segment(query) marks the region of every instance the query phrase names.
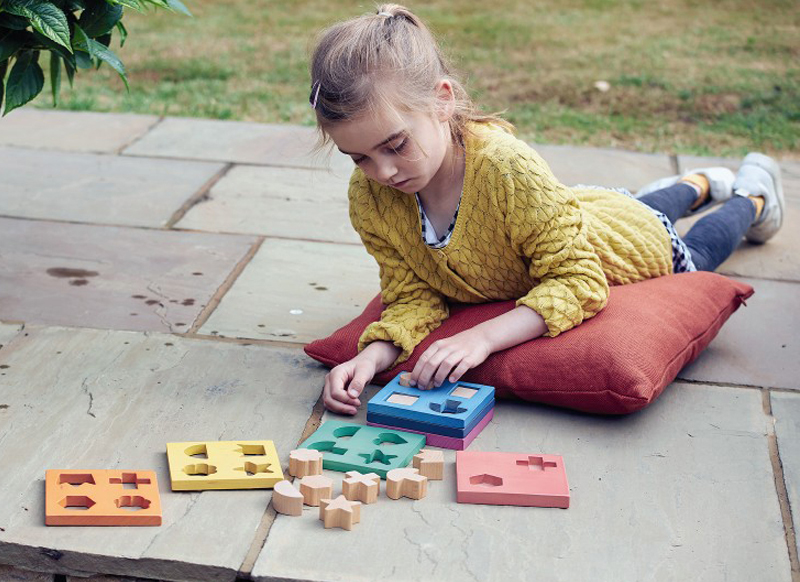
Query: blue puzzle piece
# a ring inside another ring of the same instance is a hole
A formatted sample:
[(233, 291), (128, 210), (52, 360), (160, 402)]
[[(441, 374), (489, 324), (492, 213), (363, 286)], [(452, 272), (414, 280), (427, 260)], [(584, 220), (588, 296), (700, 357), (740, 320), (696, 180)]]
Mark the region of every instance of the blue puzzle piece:
[(374, 412), (367, 412), (367, 421), (369, 422), (391, 426), (401, 429), (406, 429), (445, 436), (459, 438), (464, 438), (483, 418), (494, 406), (494, 400), (491, 400), (480, 410), (472, 421), (463, 429), (454, 428), (446, 426), (406, 419)]
[(374, 472), (384, 479), (389, 470), (405, 467), (426, 443), (426, 436), (402, 431), (337, 421), (327, 421), (321, 427), (298, 447), (318, 450), (323, 453), (323, 468), (343, 472), (355, 470), (364, 473)]
[(474, 427), (483, 415), (487, 404), (494, 401), (494, 387), (460, 381), (455, 383), (446, 382), (440, 387), (425, 391), (412, 387), (404, 387), (399, 384), (399, 374), (369, 401), (367, 409), (368, 413), (389, 417), (456, 429), (468, 432), (469, 427)]

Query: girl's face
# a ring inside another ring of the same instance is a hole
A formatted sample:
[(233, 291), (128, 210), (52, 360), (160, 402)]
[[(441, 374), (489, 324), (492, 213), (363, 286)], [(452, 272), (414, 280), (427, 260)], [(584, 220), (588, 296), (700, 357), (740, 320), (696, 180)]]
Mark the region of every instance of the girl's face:
[(371, 179), (409, 194), (423, 191), (427, 187), (438, 188), (446, 177), (442, 171), (443, 162), (451, 148), (450, 132), (447, 120), (449, 116), (420, 113), (392, 112), (388, 115), (380, 113), (333, 124), (326, 130), (340, 151), (351, 156), (355, 163)]

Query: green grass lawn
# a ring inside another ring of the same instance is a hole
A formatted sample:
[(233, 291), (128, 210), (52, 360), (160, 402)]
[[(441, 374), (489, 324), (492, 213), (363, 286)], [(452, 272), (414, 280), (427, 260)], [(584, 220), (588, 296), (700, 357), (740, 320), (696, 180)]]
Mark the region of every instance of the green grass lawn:
[[(687, 0), (529, 0), (525, 1), (495, 0), (490, 12), (482, 0), (437, 0), (407, 5), (425, 19), (440, 39), (476, 100), (487, 111), (504, 110), (523, 138), (536, 142), (621, 147), (635, 150), (716, 155), (740, 155), (753, 148), (787, 158), (800, 158), (800, 8), (795, 0), (691, 2)], [(307, 64), (313, 33), (332, 22), (374, 10), (372, 4), (351, 1), (185, 0), (194, 18), (160, 11), (141, 15), (127, 9), (124, 20), (130, 35), (124, 48), (112, 45), (129, 69), (130, 94), (115, 73), (105, 66), (98, 71), (79, 71), (73, 88), (62, 89), (62, 109), (128, 112), (266, 122), (312, 124)], [(52, 106), (47, 90), (35, 101), (38, 107)], [(603, 93), (595, 88), (596, 81), (606, 81), (611, 88)]]

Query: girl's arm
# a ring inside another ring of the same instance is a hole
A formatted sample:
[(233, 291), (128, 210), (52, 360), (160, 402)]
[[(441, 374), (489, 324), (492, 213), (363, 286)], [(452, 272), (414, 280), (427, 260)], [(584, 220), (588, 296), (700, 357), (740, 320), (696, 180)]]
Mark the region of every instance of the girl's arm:
[(423, 353), (412, 372), (411, 380), (421, 389), (430, 389), (441, 384), (446, 380), (456, 383), (466, 371), (482, 363), (489, 355), (543, 335), (548, 329), (543, 318), (535, 311), (525, 306), (521, 305), (512, 310), (455, 335), (435, 342)]

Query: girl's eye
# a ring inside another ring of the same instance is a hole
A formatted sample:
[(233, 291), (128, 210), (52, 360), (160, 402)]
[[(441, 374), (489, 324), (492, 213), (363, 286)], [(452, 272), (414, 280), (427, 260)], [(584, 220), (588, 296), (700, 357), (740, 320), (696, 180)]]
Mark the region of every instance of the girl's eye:
[(366, 157), (364, 156), (359, 156), (361, 157), (353, 158), (352, 158), (354, 163), (357, 165), (361, 164), (362, 162), (366, 160)]
[(409, 139), (405, 138), (398, 144), (400, 145), (392, 146), (391, 148), (394, 153), (401, 153), (405, 148), (407, 146), (408, 140)]

